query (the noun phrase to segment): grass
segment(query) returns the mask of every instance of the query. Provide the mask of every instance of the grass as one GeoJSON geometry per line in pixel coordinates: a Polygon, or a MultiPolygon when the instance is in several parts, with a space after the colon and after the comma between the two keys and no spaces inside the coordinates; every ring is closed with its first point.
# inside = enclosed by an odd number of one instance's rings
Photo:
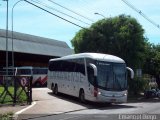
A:
{"type": "Polygon", "coordinates": [[[0,120],[12,120],[13,113],[11,112],[4,114],[0,114],[0,120]]]}
{"type": "MultiPolygon", "coordinates": [[[[6,104],[13,103],[13,100],[11,96],[7,94],[6,93],[5,91],[5,95],[4,93],[2,97],[1,94],[3,93],[4,89],[4,87],[0,87],[0,97],[1,95],[0,100],[0,104],[6,104]],[[6,94],[6,98],[5,96],[6,94]],[[4,98],[4,102],[3,100],[4,98]]],[[[21,103],[27,100],[27,97],[24,91],[23,90],[19,97],[17,101],[20,103],[21,103]]],[[[8,87],[8,90],[11,95],[14,96],[14,87],[8,87]]],[[[17,91],[17,94],[18,96],[21,91],[22,89],[20,86],[17,91]]]]}

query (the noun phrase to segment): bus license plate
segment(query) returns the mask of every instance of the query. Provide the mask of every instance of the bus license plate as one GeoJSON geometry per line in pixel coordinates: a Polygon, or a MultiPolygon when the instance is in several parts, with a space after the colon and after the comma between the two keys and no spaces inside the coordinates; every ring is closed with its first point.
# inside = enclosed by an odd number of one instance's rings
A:
{"type": "Polygon", "coordinates": [[[113,102],[116,102],[116,99],[112,99],[109,101],[113,102]]]}

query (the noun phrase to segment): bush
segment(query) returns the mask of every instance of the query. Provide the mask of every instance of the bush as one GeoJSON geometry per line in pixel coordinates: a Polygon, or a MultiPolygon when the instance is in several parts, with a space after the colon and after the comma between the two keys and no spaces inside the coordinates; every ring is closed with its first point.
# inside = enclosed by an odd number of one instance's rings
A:
{"type": "Polygon", "coordinates": [[[11,112],[4,114],[0,114],[0,120],[12,120],[13,113],[11,112]]]}
{"type": "Polygon", "coordinates": [[[143,91],[149,88],[149,79],[147,78],[141,78],[137,77],[132,80],[129,80],[128,83],[129,88],[128,91],[129,91],[129,95],[137,95],[141,93],[141,92],[145,92],[143,91]]]}

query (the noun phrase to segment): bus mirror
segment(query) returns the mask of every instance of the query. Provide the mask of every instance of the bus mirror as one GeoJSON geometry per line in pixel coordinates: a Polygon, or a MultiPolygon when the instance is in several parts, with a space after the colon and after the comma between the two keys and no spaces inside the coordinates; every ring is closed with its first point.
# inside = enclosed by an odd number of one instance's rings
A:
{"type": "Polygon", "coordinates": [[[94,64],[90,63],[89,65],[93,68],[94,72],[94,76],[97,76],[97,68],[94,64]]]}
{"type": "Polygon", "coordinates": [[[126,67],[128,71],[129,70],[131,74],[130,78],[131,77],[132,80],[134,77],[134,72],[130,67],[126,67]]]}

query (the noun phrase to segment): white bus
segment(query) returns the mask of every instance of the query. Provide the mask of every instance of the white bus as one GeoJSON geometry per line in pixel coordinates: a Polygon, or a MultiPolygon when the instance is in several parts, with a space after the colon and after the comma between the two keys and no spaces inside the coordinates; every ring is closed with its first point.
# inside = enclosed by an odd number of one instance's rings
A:
{"type": "Polygon", "coordinates": [[[47,74],[48,68],[42,67],[35,67],[29,66],[26,66],[22,67],[15,67],[16,71],[15,70],[17,76],[18,75],[32,75],[33,79],[32,80],[32,85],[35,87],[43,87],[47,85],[47,74]]]}
{"type": "Polygon", "coordinates": [[[80,101],[83,102],[86,100],[97,102],[119,103],[122,103],[127,101],[127,68],[131,73],[131,78],[133,78],[134,74],[133,70],[131,68],[127,67],[126,66],[125,61],[120,58],[112,55],[95,53],[82,53],[80,54],[76,54],[50,60],[49,63],[48,78],[47,87],[52,90],[54,94],[58,94],[58,92],[66,94],[77,97],[79,97],[80,101]]]}
{"type": "MultiPolygon", "coordinates": [[[[12,68],[14,67],[9,67],[8,69],[8,73],[10,77],[14,75],[14,76],[25,75],[23,76],[27,75],[31,75],[33,77],[32,81],[32,85],[36,87],[42,87],[47,86],[47,74],[48,68],[42,67],[37,67],[27,66],[23,66],[21,67],[16,67],[12,68]]],[[[0,74],[0,84],[4,83],[5,72],[6,68],[4,68],[3,71],[0,72],[0,73],[3,72],[3,74],[0,74]]]]}

